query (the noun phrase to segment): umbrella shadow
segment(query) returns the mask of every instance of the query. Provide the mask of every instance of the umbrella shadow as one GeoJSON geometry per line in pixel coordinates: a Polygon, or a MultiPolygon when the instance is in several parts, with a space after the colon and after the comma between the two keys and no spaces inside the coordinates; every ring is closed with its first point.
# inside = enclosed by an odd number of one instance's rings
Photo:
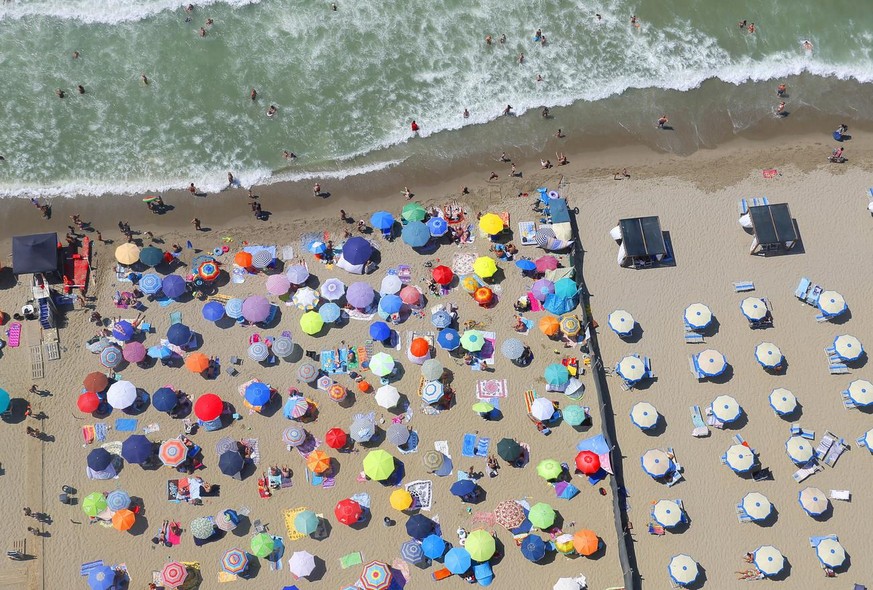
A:
{"type": "Polygon", "coordinates": [[[783,556],[784,559],[783,568],[779,573],[767,576],[768,578],[774,581],[783,581],[789,577],[791,573],[792,565],[787,557],[783,556]]]}
{"type": "Polygon", "coordinates": [[[746,412],[742,411],[735,421],[729,422],[725,422],[723,426],[724,430],[740,430],[745,427],[748,423],[748,416],[746,412]]]}
{"type": "Polygon", "coordinates": [[[135,520],[134,525],[128,530],[129,534],[136,536],[142,535],[148,531],[150,525],[149,524],[147,517],[140,513],[135,520]]]}
{"type": "Polygon", "coordinates": [[[771,506],[771,512],[765,519],[754,521],[757,525],[762,527],[767,528],[774,526],[778,520],[779,516],[779,513],[775,506],[771,506]]]}
{"type": "Polygon", "coordinates": [[[314,532],[312,533],[311,538],[317,541],[323,541],[328,539],[332,531],[332,525],[328,519],[320,518],[318,526],[314,532]]]}
{"type": "Polygon", "coordinates": [[[707,574],[706,570],[702,565],[698,563],[698,575],[695,581],[684,587],[692,590],[697,590],[704,587],[706,583],[707,579],[707,574]]]}
{"type": "Polygon", "coordinates": [[[641,340],[643,336],[645,331],[637,321],[632,329],[631,333],[625,336],[619,335],[619,338],[623,341],[629,344],[633,344],[637,343],[641,340]]]}
{"type": "Polygon", "coordinates": [[[315,556],[314,559],[315,566],[311,573],[306,576],[306,579],[311,582],[316,582],[321,580],[325,575],[327,571],[326,564],[322,558],[315,556]]]}
{"type": "Polygon", "coordinates": [[[400,485],[405,475],[405,464],[398,458],[394,457],[394,470],[388,478],[381,483],[387,487],[400,485]]]}
{"type": "Polygon", "coordinates": [[[724,371],[720,375],[712,377],[708,377],[709,381],[719,384],[724,384],[731,380],[734,374],[733,366],[729,363],[727,363],[724,371]]]}
{"type": "Polygon", "coordinates": [[[717,318],[713,315],[710,322],[708,326],[699,332],[705,337],[713,337],[719,333],[720,327],[720,323],[717,318]]]}
{"type": "Polygon", "coordinates": [[[659,413],[657,421],[653,427],[648,429],[640,429],[644,434],[648,436],[655,437],[659,436],[665,433],[667,429],[668,423],[665,416],[659,413]]]}
{"type": "Polygon", "coordinates": [[[237,325],[237,321],[230,317],[225,315],[218,320],[214,322],[215,326],[221,329],[226,329],[231,328],[237,325]]]}
{"type": "Polygon", "coordinates": [[[28,405],[25,399],[21,398],[12,398],[10,400],[9,407],[6,412],[2,415],[2,422],[9,424],[18,424],[26,420],[25,411],[25,407],[28,405]]]}
{"type": "Polygon", "coordinates": [[[779,415],[779,417],[788,422],[797,422],[803,414],[803,407],[800,401],[798,399],[795,409],[791,412],[783,415],[779,415]]]}

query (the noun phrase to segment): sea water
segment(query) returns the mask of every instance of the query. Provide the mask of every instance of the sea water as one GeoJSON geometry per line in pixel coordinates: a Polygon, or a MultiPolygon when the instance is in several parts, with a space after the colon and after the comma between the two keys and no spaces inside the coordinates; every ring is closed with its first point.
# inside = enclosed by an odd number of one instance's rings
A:
{"type": "Polygon", "coordinates": [[[873,11],[863,3],[760,0],[702,2],[695,0],[514,0],[381,2],[338,0],[335,12],[329,0],[198,1],[190,13],[173,0],[5,0],[0,7],[0,188],[2,196],[51,196],[156,191],[187,187],[190,182],[207,191],[221,189],[230,170],[244,186],[284,179],[339,177],[385,168],[410,158],[462,159],[506,146],[535,146],[560,127],[575,134],[620,132],[631,136],[649,134],[658,115],[669,112],[673,125],[694,130],[692,145],[662,148],[691,151],[775,117],[777,83],[789,81],[788,109],[796,114],[813,111],[856,120],[873,120],[873,104],[868,84],[873,78],[873,11]],[[508,104],[516,115],[544,107],[568,107],[552,120],[500,116],[508,104]],[[743,18],[756,24],[754,34],[736,25],[743,18]],[[538,28],[548,39],[544,46],[533,39],[538,28]],[[411,120],[420,124],[420,138],[412,138],[411,120]],[[297,154],[297,160],[285,160],[283,149],[297,154]],[[272,118],[265,114],[270,104],[279,110],[272,118]]]}

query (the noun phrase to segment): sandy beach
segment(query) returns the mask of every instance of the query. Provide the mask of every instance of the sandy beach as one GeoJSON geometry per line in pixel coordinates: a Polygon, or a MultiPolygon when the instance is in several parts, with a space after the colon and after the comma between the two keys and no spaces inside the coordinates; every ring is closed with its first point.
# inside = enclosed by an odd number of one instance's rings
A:
{"type": "MultiPolygon", "coordinates": [[[[315,201],[309,182],[254,187],[269,221],[254,221],[245,192],[239,188],[201,198],[179,193],[162,195],[173,211],[153,216],[136,196],[53,200],[51,220],[44,221],[28,201],[6,201],[2,229],[4,254],[11,235],[41,231],[65,233],[69,215],[78,214],[112,243],[96,244],[96,269],[88,294],[103,317],[134,318],[137,312],[115,308],[111,295],[131,286],[116,279],[114,250],[124,239],[115,224],[124,219],[138,232],[152,231],[160,248],[191,240],[196,249],[231,248],[219,261],[230,272],[232,255],[242,244],[291,245],[309,264],[314,288],[335,276],[348,284],[359,279],[300,250],[300,234],[327,232],[338,243],[346,226],[336,215],[341,207],[358,220],[383,207],[399,217],[406,185],[425,206],[458,202],[474,222],[477,211],[509,212],[513,231],[517,222],[539,217],[530,209],[538,186],[556,188],[562,175],[584,249],[584,274],[605,368],[632,352],[650,357],[657,379],[624,392],[616,375],[606,377],[614,415],[603,416],[597,402],[591,367],[582,378],[593,422],[581,432],[562,422],[545,438],[526,415],[523,393],[530,387],[563,405],[571,403],[560,394],[546,394],[542,369],[564,356],[582,356],[534,331],[522,338],[534,351],[533,365],[521,369],[496,353],[492,373],[475,372],[440,349],[436,354],[451,373],[458,405],[437,415],[425,415],[416,393],[420,373],[401,348],[389,350],[404,370],[394,385],[410,402],[406,423],[420,436],[420,451],[402,455],[387,441],[379,445],[405,464],[404,481],[433,480],[434,505],[425,515],[438,520],[446,540],[457,546],[456,528],[495,530],[501,557],[494,560],[494,588],[550,588],[557,578],[585,574],[591,589],[623,587],[611,499],[577,476],[578,497],[563,501],[536,473],[536,464],[547,457],[572,464],[577,442],[602,432],[604,420],[614,420],[617,438],[611,461],[622,466],[634,560],[644,588],[668,588],[667,564],[673,555],[686,552],[701,565],[697,587],[733,588],[736,572],[751,568],[742,557],[763,544],[780,548],[788,565],[778,578],[783,588],[819,587],[824,576],[808,537],[836,534],[851,558],[829,585],[873,580],[873,569],[861,559],[868,535],[863,517],[871,507],[868,451],[854,443],[871,426],[866,412],[844,409],[840,393],[854,379],[870,379],[865,363],[853,363],[850,374],[830,375],[823,351],[839,334],[853,334],[865,344],[873,326],[866,297],[870,287],[863,275],[871,238],[867,208],[872,144],[862,136],[847,144],[848,164],[830,165],[824,161],[832,146],[826,130],[810,135],[738,138],[718,148],[683,157],[627,146],[593,150],[590,144],[550,141],[540,154],[512,154],[522,176],[509,179],[507,164],[473,163],[464,168],[415,175],[409,166],[323,186],[331,197],[315,201]],[[591,558],[552,555],[539,564],[524,559],[507,529],[476,521],[505,498],[549,503],[557,510],[564,532],[590,528],[602,539],[602,549],[591,558]],[[479,480],[487,495],[479,505],[463,504],[448,491],[455,478],[428,475],[420,458],[437,441],[447,440],[455,469],[485,470],[485,459],[462,457],[461,446],[465,432],[497,441],[506,436],[530,445],[531,464],[516,470],[503,462],[498,476],[479,480]],[[737,224],[737,200],[759,196],[790,205],[802,241],[790,254],[749,256],[750,235],[737,224]],[[610,231],[621,218],[657,215],[671,240],[676,265],[636,270],[619,268],[610,231]],[[815,444],[828,429],[851,446],[838,462],[798,484],[784,446],[793,423],[815,432],[815,444]],[[735,397],[744,410],[741,420],[704,438],[692,438],[689,405],[704,408],[723,393],[735,397]],[[834,321],[815,322],[817,310],[796,300],[793,293],[802,276],[844,295],[850,311],[834,321]],[[746,439],[774,479],[757,483],[737,475],[719,461],[737,433],[746,439]],[[691,523],[684,530],[657,537],[646,533],[653,501],[681,498],[691,523]],[[671,447],[685,479],[669,489],[642,471],[639,458],[647,450],[671,447]],[[470,409],[478,380],[507,379],[500,421],[484,421],[470,409]],[[833,501],[826,518],[812,519],[798,506],[797,493],[806,486],[853,492],[851,502],[833,501]],[[710,347],[724,353],[731,367],[718,382],[698,381],[688,370],[688,356],[710,347]],[[683,309],[695,301],[707,304],[717,320],[702,344],[684,344],[683,309]],[[752,490],[767,495],[779,515],[764,525],[737,522],[736,504],[752,490]],[[752,331],[738,304],[747,295],[766,297],[773,307],[773,328],[752,331]],[[776,376],[765,372],[754,358],[754,347],[763,340],[780,346],[788,368],[776,376]],[[640,400],[652,403],[662,416],[661,426],[649,435],[630,423],[629,409],[640,400]],[[789,420],[777,417],[767,397],[778,386],[795,393],[803,410],[789,420]],[[613,309],[629,310],[640,326],[631,342],[619,339],[606,324],[613,309]],[[565,151],[570,164],[541,171],[538,158],[565,151]],[[754,292],[734,292],[734,281],[754,281],[754,292]],[[209,231],[194,232],[188,220],[198,216],[209,231]],[[631,178],[613,181],[613,172],[627,167],[631,178]],[[764,179],[762,169],[778,169],[776,178],[764,179]],[[499,180],[486,183],[490,169],[498,170],[499,180]]],[[[326,489],[306,482],[303,457],[283,445],[281,431],[291,424],[279,411],[269,417],[243,409],[237,386],[255,377],[285,394],[294,386],[319,402],[318,420],[304,427],[320,440],[333,425],[347,429],[355,413],[373,411],[386,428],[395,414],[377,407],[372,394],[358,394],[348,375],[336,379],[353,391],[354,403],[349,409],[332,403],[323,392],[297,383],[296,370],[303,352],[366,342],[369,322],[354,320],[311,337],[299,330],[300,311],[272,297],[281,314],[276,327],[222,327],[202,319],[200,303],[146,304],[145,319],[155,329],[143,342],[153,346],[167,333],[172,311],[204,339],[200,352],[220,358],[225,369],[231,356],[245,358],[234,377],[225,370],[213,381],[182,368],[123,366],[123,378],[150,392],[169,384],[196,397],[211,391],[237,406],[242,418],[215,433],[201,430],[191,438],[203,449],[205,469],[197,474],[222,489],[199,506],[167,502],[166,482],[179,474],[165,466],[153,471],[126,464],[116,480],[88,481],[82,427],[101,421],[112,425],[121,412],[99,421],[75,409],[84,375],[104,368],[83,346],[96,329],[80,306],[62,314],[59,360],[45,361],[45,379],[31,380],[28,346],[2,348],[3,388],[49,417],[39,422],[19,416],[0,430],[8,542],[26,538],[33,561],[0,565],[0,588],[87,587],[79,565],[98,559],[127,566],[134,588],[144,588],[168,561],[199,562],[205,589],[219,588],[220,557],[233,546],[248,550],[251,526],[242,526],[222,539],[196,548],[187,529],[177,547],[159,547],[150,542],[164,520],[178,520],[185,530],[193,519],[243,507],[271,533],[286,538],[285,566],[274,572],[263,559],[253,580],[235,582],[260,587],[338,587],[356,582],[360,568],[342,569],[338,558],[352,552],[393,565],[406,539],[405,516],[388,505],[392,487],[357,479],[365,452],[339,454],[323,447],[339,464],[334,486],[326,489]],[[215,443],[224,436],[259,440],[258,474],[271,465],[287,465],[294,470],[293,486],[259,498],[256,474],[238,482],[218,472],[215,443]],[[64,484],[78,489],[78,496],[120,488],[142,499],[144,508],[130,533],[90,524],[79,505],[63,506],[57,498],[64,484]],[[289,329],[298,348],[292,361],[266,367],[245,357],[252,333],[276,336],[289,329]],[[323,515],[330,524],[327,539],[288,540],[282,511],[303,506],[323,515]],[[372,520],[358,531],[337,522],[332,509],[338,501],[364,491],[372,498],[372,520]],[[318,567],[310,579],[291,579],[287,557],[302,549],[318,556],[318,567]],[[21,514],[24,506],[52,516],[41,538],[26,533],[35,522],[21,514]],[[50,437],[44,443],[25,435],[26,425],[37,426],[50,437]],[[29,394],[32,383],[52,395],[29,394]],[[385,515],[398,523],[384,528],[385,515]]],[[[460,323],[475,318],[500,341],[513,335],[512,304],[532,283],[511,263],[502,262],[497,305],[484,311],[460,287],[426,304],[457,303],[460,323]]],[[[413,282],[423,286],[429,274],[424,262],[449,263],[457,252],[487,255],[490,242],[474,229],[474,244],[442,246],[422,257],[400,241],[381,242],[379,269],[361,278],[377,289],[387,269],[410,264],[413,282]]],[[[137,417],[136,431],[156,422],[151,440],[166,440],[182,434],[182,422],[150,408],[137,417]]],[[[7,270],[0,272],[0,310],[18,310],[28,291],[7,270]]],[[[264,274],[253,274],[241,284],[223,281],[218,291],[233,298],[266,293],[264,274]]],[[[436,567],[409,567],[408,589],[424,588],[436,567]]],[[[434,330],[426,314],[395,326],[399,334],[434,330]]],[[[105,443],[123,441],[129,433],[109,429],[105,443]]],[[[519,246],[521,256],[536,258],[543,252],[534,246],[519,246]]]]}

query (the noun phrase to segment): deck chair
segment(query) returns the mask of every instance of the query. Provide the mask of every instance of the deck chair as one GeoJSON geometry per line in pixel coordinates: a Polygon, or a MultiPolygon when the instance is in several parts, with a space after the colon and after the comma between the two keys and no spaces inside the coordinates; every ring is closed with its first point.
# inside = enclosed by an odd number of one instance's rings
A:
{"type": "Polygon", "coordinates": [[[803,481],[812,475],[823,470],[821,466],[811,462],[806,464],[807,465],[797,470],[792,476],[795,482],[799,483],[803,481]]]}
{"type": "Polygon", "coordinates": [[[736,512],[739,522],[742,523],[752,522],[753,519],[751,517],[745,510],[742,505],[742,501],[736,505],[736,512]]]}
{"type": "Polygon", "coordinates": [[[266,527],[260,519],[256,519],[256,520],[252,522],[252,527],[255,533],[255,534],[266,533],[266,527]]]}
{"type": "Polygon", "coordinates": [[[182,323],[182,312],[180,311],[175,311],[170,313],[169,318],[170,316],[170,324],[173,325],[177,324],[182,323]]]}
{"type": "Polygon", "coordinates": [[[652,371],[650,358],[646,356],[647,357],[643,357],[644,367],[645,372],[644,377],[651,379],[656,379],[656,374],[652,371]]]}
{"type": "Polygon", "coordinates": [[[815,440],[815,431],[804,429],[798,424],[792,424],[789,429],[791,434],[796,436],[800,436],[807,439],[811,440],[815,440]]]}
{"type": "Polygon", "coordinates": [[[747,214],[749,210],[749,205],[746,199],[743,198],[738,201],[738,212],[740,216],[747,214]]]}
{"type": "Polygon", "coordinates": [[[696,355],[690,355],[689,358],[689,368],[692,374],[699,380],[705,379],[705,376],[700,370],[697,364],[696,355]]]}
{"type": "Polygon", "coordinates": [[[733,283],[733,285],[735,292],[746,292],[755,290],[755,284],[751,281],[738,281],[733,283]]]}
{"type": "Polygon", "coordinates": [[[701,344],[705,343],[704,336],[697,332],[690,330],[686,330],[684,338],[686,344],[701,344]]]}
{"type": "Polygon", "coordinates": [[[848,490],[830,490],[830,493],[829,497],[834,500],[851,501],[851,492],[848,490]]]}
{"type": "Polygon", "coordinates": [[[798,286],[795,291],[795,295],[801,302],[805,302],[811,283],[809,279],[805,277],[802,277],[799,282],[798,286]]]}
{"type": "Polygon", "coordinates": [[[841,454],[849,448],[841,438],[840,440],[835,442],[822,460],[824,464],[830,467],[834,467],[841,454]]]}
{"type": "Polygon", "coordinates": [[[846,364],[842,363],[833,363],[829,364],[829,374],[835,375],[839,375],[846,374],[850,373],[850,370],[846,364]]]}
{"type": "Polygon", "coordinates": [[[690,411],[694,428],[692,432],[692,436],[697,437],[705,437],[710,435],[710,431],[703,419],[699,405],[690,406],[690,411]]]}
{"type": "Polygon", "coordinates": [[[837,443],[838,437],[831,432],[826,430],[821,440],[815,450],[815,456],[821,461],[828,453],[833,445],[837,443]]]}

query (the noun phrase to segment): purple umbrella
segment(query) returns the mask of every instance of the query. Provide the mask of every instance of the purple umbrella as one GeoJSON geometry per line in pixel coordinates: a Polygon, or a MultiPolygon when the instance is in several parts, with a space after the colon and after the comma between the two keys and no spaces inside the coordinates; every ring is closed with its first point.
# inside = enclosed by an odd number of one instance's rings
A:
{"type": "Polygon", "coordinates": [[[366,309],[371,305],[375,297],[375,292],[369,284],[360,281],[354,283],[349,286],[346,292],[346,299],[351,305],[359,309],[366,309]]]}
{"type": "Polygon", "coordinates": [[[302,265],[292,265],[286,272],[287,277],[292,284],[301,285],[306,282],[310,275],[308,269],[302,265]]]}
{"type": "Polygon", "coordinates": [[[551,294],[555,292],[555,287],[552,281],[545,279],[538,279],[533,285],[531,291],[536,299],[542,302],[546,299],[547,295],[551,294]]]}
{"type": "Polygon", "coordinates": [[[242,307],[243,317],[250,322],[255,323],[264,321],[269,315],[271,304],[265,297],[257,295],[247,297],[244,301],[242,307]]]}
{"type": "Polygon", "coordinates": [[[180,275],[169,275],[163,278],[161,289],[166,297],[173,299],[178,298],[186,292],[186,282],[180,275]]]}
{"type": "Polygon", "coordinates": [[[122,354],[125,360],[132,363],[137,363],[143,360],[146,355],[146,349],[142,343],[135,341],[125,343],[122,354]]]}
{"type": "Polygon", "coordinates": [[[289,291],[291,284],[289,278],[281,274],[268,276],[266,283],[266,288],[269,294],[277,296],[282,295],[289,291]]]}

